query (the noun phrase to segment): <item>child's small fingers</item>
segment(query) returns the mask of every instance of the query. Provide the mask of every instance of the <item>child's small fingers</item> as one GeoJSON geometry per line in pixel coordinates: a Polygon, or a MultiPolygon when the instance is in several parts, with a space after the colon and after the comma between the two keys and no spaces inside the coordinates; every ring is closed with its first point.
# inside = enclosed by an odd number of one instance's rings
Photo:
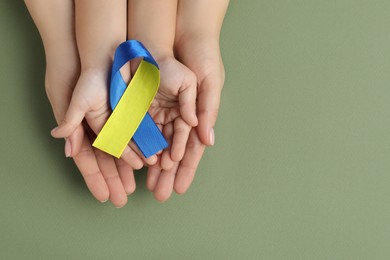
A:
{"type": "Polygon", "coordinates": [[[197,127],[198,121],[196,114],[196,109],[197,87],[197,81],[195,76],[191,71],[191,76],[187,76],[183,82],[179,94],[179,98],[180,112],[183,118],[187,123],[188,124],[193,127],[197,127]]]}
{"type": "Polygon", "coordinates": [[[134,142],[130,142],[129,145],[129,146],[138,156],[138,157],[142,159],[145,164],[149,165],[153,165],[156,164],[157,160],[157,156],[155,155],[153,155],[147,158],[145,157],[134,142]]]}
{"type": "Polygon", "coordinates": [[[122,159],[130,166],[134,169],[141,169],[143,166],[144,165],[142,160],[137,154],[134,150],[127,146],[126,147],[124,151],[121,156],[121,160],[122,159]]]}
{"type": "Polygon", "coordinates": [[[190,132],[192,128],[185,122],[180,118],[179,118],[175,120],[174,125],[174,131],[170,154],[172,160],[177,162],[181,160],[183,157],[185,152],[186,146],[190,132]]]}

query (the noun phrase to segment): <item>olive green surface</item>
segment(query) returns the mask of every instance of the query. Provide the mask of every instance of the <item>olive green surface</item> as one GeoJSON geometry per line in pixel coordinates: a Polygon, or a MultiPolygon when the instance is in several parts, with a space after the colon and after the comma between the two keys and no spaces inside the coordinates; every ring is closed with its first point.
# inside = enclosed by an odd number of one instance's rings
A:
{"type": "Polygon", "coordinates": [[[174,195],[164,204],[157,203],[145,186],[145,171],[137,172],[137,190],[123,209],[117,209],[109,203],[101,204],[91,196],[71,159],[66,159],[63,152],[63,140],[53,140],[48,133],[55,124],[44,90],[44,54],[39,35],[22,1],[4,0],[0,3],[1,155],[0,192],[0,259],[389,259],[390,255],[390,22],[390,1],[381,0],[298,0],[294,1],[266,0],[232,0],[225,20],[221,42],[226,71],[226,80],[216,132],[216,145],[206,151],[190,190],[183,196],[174,195]]]}

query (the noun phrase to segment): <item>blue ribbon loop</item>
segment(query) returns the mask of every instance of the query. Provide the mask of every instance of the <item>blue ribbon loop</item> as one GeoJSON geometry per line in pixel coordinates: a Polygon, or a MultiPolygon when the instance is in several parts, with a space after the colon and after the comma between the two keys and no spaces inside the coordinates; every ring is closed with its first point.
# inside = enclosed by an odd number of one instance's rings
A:
{"type": "MultiPolygon", "coordinates": [[[[152,56],[142,43],[136,40],[128,40],[118,46],[117,50],[116,50],[111,73],[110,92],[110,105],[113,111],[127,88],[127,83],[124,81],[119,69],[126,64],[126,63],[135,58],[141,58],[159,68],[158,65],[152,56]]],[[[161,132],[153,120],[149,113],[147,113],[134,134],[132,139],[146,158],[147,158],[168,147],[168,144],[161,132]]]]}

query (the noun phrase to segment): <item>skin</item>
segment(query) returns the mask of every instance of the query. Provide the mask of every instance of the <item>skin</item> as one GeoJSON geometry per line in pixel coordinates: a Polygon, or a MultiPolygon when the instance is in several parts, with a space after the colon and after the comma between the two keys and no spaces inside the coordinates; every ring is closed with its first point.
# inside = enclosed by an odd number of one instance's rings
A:
{"type": "MultiPolygon", "coordinates": [[[[164,201],[169,198],[173,189],[180,194],[184,193],[192,182],[195,172],[206,146],[215,144],[213,128],[218,113],[219,101],[224,79],[224,72],[219,47],[219,34],[228,1],[220,0],[211,3],[204,0],[194,2],[181,0],[178,7],[176,1],[168,1],[162,5],[159,1],[129,1],[129,18],[127,24],[129,37],[141,40],[154,55],[161,68],[161,85],[159,93],[152,105],[150,112],[171,144],[171,148],[149,161],[140,159],[135,148],[127,150],[121,160],[117,160],[91,147],[91,142],[108,116],[107,95],[105,74],[111,65],[114,50],[126,34],[119,28],[126,28],[126,15],[123,11],[123,2],[95,4],[93,0],[76,1],[76,20],[77,48],[74,27],[74,10],[73,1],[25,0],[26,4],[41,34],[45,48],[47,63],[46,88],[57,122],[62,125],[51,133],[56,137],[66,137],[65,151],[68,156],[72,156],[92,193],[100,201],[110,199],[115,206],[120,207],[126,204],[127,198],[124,194],[130,194],[136,189],[132,168],[141,168],[144,162],[151,165],[158,160],[156,166],[149,167],[147,185],[158,201],[164,201]],[[153,15],[146,27],[142,10],[146,10],[153,15]],[[111,39],[104,37],[109,31],[112,35],[111,26],[117,29],[111,39]],[[107,16],[114,17],[109,23],[103,22],[107,16]],[[84,115],[88,124],[81,125],[84,115]],[[195,104],[196,94],[198,99],[196,115],[195,104]],[[174,59],[173,48],[176,56],[182,63],[174,59]],[[105,43],[95,45],[99,41],[105,43]],[[102,18],[93,20],[98,16],[102,18]]],[[[137,64],[136,60],[131,66],[125,67],[120,72],[129,80],[137,64]]]]}
{"type": "MultiPolygon", "coordinates": [[[[46,70],[45,85],[46,91],[56,119],[58,123],[62,121],[68,108],[76,82],[80,74],[80,66],[79,56],[76,44],[74,25],[74,3],[70,0],[66,1],[62,0],[51,1],[47,0],[26,0],[25,2],[37,26],[42,38],[45,49],[47,66],[46,70]]],[[[91,192],[99,201],[103,202],[109,199],[110,191],[103,171],[98,166],[104,164],[104,158],[98,156],[92,146],[83,126],[79,125],[74,132],[68,139],[68,142],[74,143],[74,149],[81,151],[77,154],[73,158],[91,192]]],[[[135,183],[127,176],[122,176],[126,183],[127,192],[131,193],[135,187],[135,183]]]]}
{"type": "Polygon", "coordinates": [[[107,95],[106,78],[102,71],[106,71],[112,56],[111,52],[117,44],[126,38],[126,29],[118,30],[111,41],[104,41],[105,43],[100,52],[94,51],[102,55],[92,55],[88,40],[98,40],[96,39],[84,39],[89,37],[85,32],[89,30],[95,38],[104,36],[92,32],[102,30],[99,24],[89,23],[94,14],[99,13],[104,16],[108,14],[112,16],[121,9],[123,16],[117,15],[118,20],[113,20],[111,24],[107,24],[107,31],[110,26],[122,28],[126,28],[126,13],[122,6],[116,5],[110,5],[111,9],[107,6],[94,6],[86,1],[76,2],[74,7],[73,1],[25,1],[39,29],[44,43],[47,60],[46,88],[58,123],[69,122],[52,135],[66,137],[65,151],[67,155],[73,157],[85,179],[87,186],[99,201],[105,201],[109,198],[116,207],[123,207],[127,201],[127,195],[132,193],[136,187],[133,174],[133,168],[140,169],[144,163],[132,149],[128,148],[120,160],[115,159],[98,150],[92,148],[91,142],[104,123],[109,113],[106,101],[107,95]],[[83,128],[81,121],[76,123],[68,118],[73,118],[74,111],[78,112],[77,116],[84,112],[88,125],[83,128]],[[75,19],[77,39],[75,38],[75,19]],[[61,131],[70,133],[62,135],[61,131]],[[84,102],[79,102],[81,97],[84,102]],[[76,18],[74,16],[76,7],[76,18]]]}
{"type": "MultiPolygon", "coordinates": [[[[179,163],[175,162],[174,166],[168,171],[160,169],[156,166],[149,168],[147,180],[147,187],[154,193],[157,200],[162,201],[168,200],[173,188],[177,194],[182,194],[186,192],[194,179],[195,173],[205,149],[209,145],[214,145],[215,140],[214,127],[217,118],[220,101],[221,92],[223,87],[225,75],[224,68],[220,52],[219,43],[220,33],[223,21],[229,2],[226,0],[217,0],[213,1],[203,0],[191,1],[183,0],[179,0],[175,40],[174,47],[175,55],[179,61],[191,70],[196,75],[197,81],[197,107],[198,127],[191,129],[183,158],[179,163]]],[[[168,128],[168,132],[173,131],[168,128]]]]}
{"type": "Polygon", "coordinates": [[[159,90],[153,102],[149,111],[157,124],[161,125],[162,130],[164,135],[170,143],[170,148],[166,149],[159,157],[159,164],[149,167],[149,176],[155,172],[159,172],[159,179],[153,191],[156,199],[160,201],[165,201],[172,194],[174,177],[178,167],[179,163],[183,158],[191,129],[197,126],[198,121],[196,114],[196,77],[188,68],[175,59],[173,52],[173,48],[175,36],[177,5],[177,0],[169,0],[165,1],[155,0],[143,1],[133,0],[129,0],[128,9],[128,13],[131,20],[128,24],[128,32],[129,38],[140,40],[149,50],[155,58],[160,67],[161,77],[161,81],[159,90]],[[144,16],[145,12],[149,14],[147,20],[144,16]]]}
{"type": "MultiPolygon", "coordinates": [[[[108,82],[107,81],[115,50],[118,45],[126,39],[126,1],[123,0],[112,3],[105,1],[80,0],[75,1],[76,21],[76,36],[81,64],[81,73],[77,84],[73,93],[70,105],[64,119],[59,126],[52,131],[52,135],[57,138],[70,136],[81,122],[85,118],[92,130],[97,134],[105,123],[110,113],[110,109],[107,102],[108,96],[108,82]],[[106,17],[114,17],[108,23],[106,17]]],[[[131,143],[130,145],[133,149],[127,148],[124,152],[121,158],[134,168],[138,168],[142,167],[142,159],[137,157],[133,150],[137,151],[131,143]]],[[[155,156],[144,160],[149,164],[154,164],[156,160],[155,156]]],[[[129,68],[124,71],[124,78],[130,78],[129,68]]]]}

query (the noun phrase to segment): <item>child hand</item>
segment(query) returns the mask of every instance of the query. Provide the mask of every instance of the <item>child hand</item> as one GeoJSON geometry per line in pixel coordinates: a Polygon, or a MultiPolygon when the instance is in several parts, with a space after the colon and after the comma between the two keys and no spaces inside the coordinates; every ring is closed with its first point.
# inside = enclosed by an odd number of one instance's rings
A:
{"type": "MultiPolygon", "coordinates": [[[[191,129],[197,125],[196,108],[196,77],[191,71],[172,57],[168,56],[157,60],[161,73],[161,82],[159,90],[149,110],[156,123],[161,126],[163,133],[171,144],[170,148],[164,151],[160,157],[161,167],[150,168],[153,173],[158,169],[163,172],[170,172],[162,175],[166,178],[173,177],[176,172],[178,163],[183,157],[191,129]]],[[[65,117],[65,123],[61,124],[52,134],[57,137],[63,132],[69,131],[70,133],[74,128],[74,124],[70,123],[67,118],[73,118],[78,116],[81,121],[84,114],[88,124],[95,133],[101,129],[108,117],[110,112],[107,102],[107,91],[102,91],[106,88],[103,80],[102,73],[90,72],[88,73],[82,73],[73,92],[71,104],[65,117]]],[[[162,185],[160,190],[170,190],[172,192],[172,185],[162,185]]],[[[110,158],[100,151],[95,151],[108,162],[110,158]]],[[[134,168],[142,166],[132,164],[134,168]]],[[[134,158],[131,158],[130,163],[134,163],[134,158]]],[[[159,192],[166,195],[166,191],[159,192]]],[[[161,183],[165,183],[162,178],[161,183]]],[[[100,167],[104,167],[103,163],[100,167]]]]}
{"type": "MultiPolygon", "coordinates": [[[[64,119],[59,126],[52,131],[53,137],[60,138],[70,136],[81,123],[85,117],[87,123],[94,133],[97,135],[107,120],[111,112],[108,102],[107,72],[96,70],[91,70],[82,72],[74,90],[69,107],[64,119]]],[[[121,157],[127,163],[134,169],[139,169],[143,167],[144,161],[148,164],[153,165],[157,160],[156,156],[153,156],[146,159],[136,154],[137,148],[132,142],[129,145],[124,151],[121,157]]]]}
{"type": "MultiPolygon", "coordinates": [[[[159,163],[148,168],[148,187],[150,187],[152,182],[156,183],[159,178],[159,184],[155,191],[155,197],[160,201],[164,201],[169,198],[173,188],[173,184],[178,166],[186,151],[187,142],[192,128],[197,126],[198,121],[196,114],[196,77],[191,71],[172,56],[168,55],[161,58],[156,59],[160,69],[161,80],[158,92],[149,110],[149,111],[155,122],[159,125],[162,130],[163,134],[170,144],[170,147],[163,151],[159,157],[159,163]]],[[[132,68],[136,67],[132,64],[132,68]]]]}
{"type": "Polygon", "coordinates": [[[149,110],[156,123],[161,126],[164,134],[171,146],[163,152],[161,156],[161,166],[164,170],[172,168],[174,162],[179,162],[183,157],[191,128],[196,126],[198,122],[196,115],[196,79],[194,74],[187,68],[171,56],[166,56],[157,60],[160,68],[161,78],[159,90],[149,110]]]}

